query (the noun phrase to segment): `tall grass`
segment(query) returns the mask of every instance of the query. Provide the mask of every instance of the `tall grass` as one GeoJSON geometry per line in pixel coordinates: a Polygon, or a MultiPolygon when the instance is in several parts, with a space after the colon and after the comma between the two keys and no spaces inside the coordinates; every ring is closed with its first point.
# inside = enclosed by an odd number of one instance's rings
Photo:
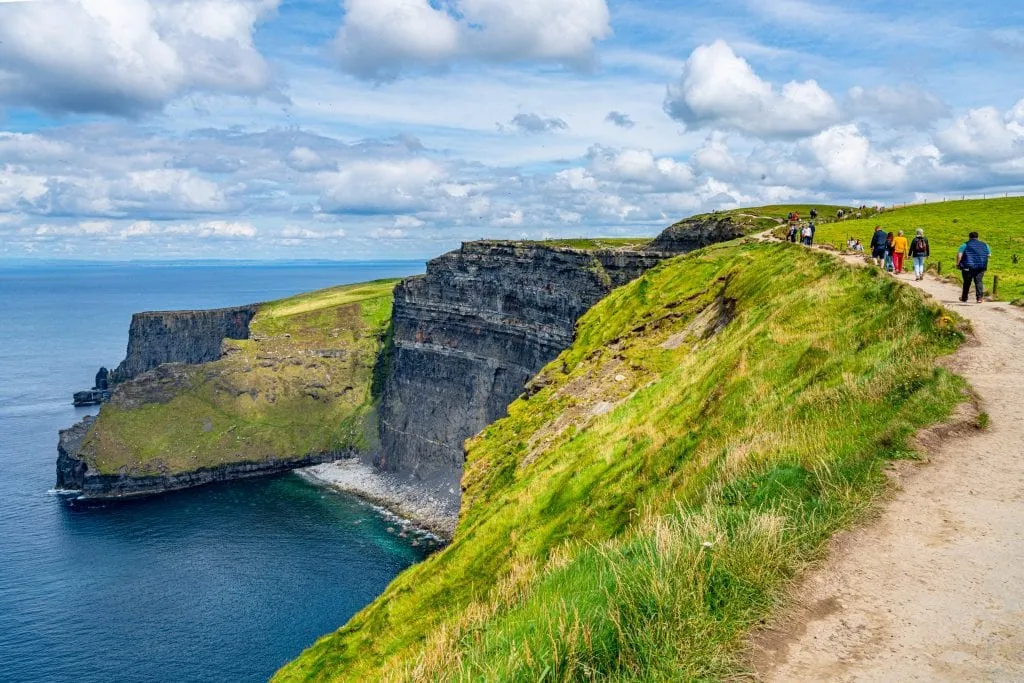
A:
{"type": "Polygon", "coordinates": [[[884,463],[912,455],[906,441],[918,427],[942,420],[965,395],[962,381],[935,366],[936,357],[953,349],[963,338],[952,318],[891,279],[794,246],[730,244],[671,260],[608,297],[581,319],[576,343],[545,369],[528,395],[510,406],[509,415],[468,442],[461,519],[452,545],[398,577],[382,596],[335,634],[325,637],[277,675],[280,680],[675,680],[725,677],[740,672],[743,635],[771,611],[791,577],[821,554],[826,538],[861,515],[885,488],[884,463]]]}

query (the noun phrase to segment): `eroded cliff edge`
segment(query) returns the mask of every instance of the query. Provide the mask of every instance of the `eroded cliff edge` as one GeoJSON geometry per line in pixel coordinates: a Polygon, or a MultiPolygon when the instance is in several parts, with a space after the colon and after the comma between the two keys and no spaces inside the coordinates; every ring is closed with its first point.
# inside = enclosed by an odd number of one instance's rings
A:
{"type": "Polygon", "coordinates": [[[216,340],[216,359],[200,363],[166,362],[118,383],[98,416],[60,433],[57,488],[77,490],[86,498],[130,496],[277,472],[376,450],[376,418],[372,393],[374,367],[387,329],[395,280],[333,288],[249,307],[208,312],[182,311],[134,316],[129,345],[129,360],[121,366],[133,373],[157,357],[194,358],[211,354],[216,340]]]}
{"type": "Polygon", "coordinates": [[[276,303],[213,311],[139,314],[133,318],[127,357],[115,373],[120,382],[97,422],[62,433],[57,476],[61,487],[79,489],[93,497],[139,494],[276,471],[357,455],[404,488],[424,494],[454,516],[458,510],[464,441],[504,414],[508,405],[521,394],[530,378],[573,342],[576,320],[613,289],[631,281],[667,257],[741,236],[745,230],[727,219],[701,218],[675,224],[645,248],[572,248],[543,243],[495,241],[472,242],[429,262],[426,275],[405,279],[392,290],[359,294],[361,285],[315,293],[276,303]]]}

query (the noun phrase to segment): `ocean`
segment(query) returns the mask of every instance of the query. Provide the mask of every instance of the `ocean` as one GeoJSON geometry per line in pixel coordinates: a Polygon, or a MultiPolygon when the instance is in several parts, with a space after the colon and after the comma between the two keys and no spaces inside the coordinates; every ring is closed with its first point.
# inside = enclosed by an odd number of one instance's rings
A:
{"type": "Polygon", "coordinates": [[[220,307],[268,300],[327,286],[423,272],[421,262],[340,263],[128,263],[0,263],[0,681],[74,681],[82,683],[122,681],[260,681],[375,598],[398,572],[423,558],[423,550],[393,533],[393,523],[359,500],[311,485],[295,474],[211,486],[124,503],[72,507],[53,493],[57,432],[96,410],[71,407],[72,392],[90,387],[98,366],[114,367],[124,356],[131,313],[139,311],[220,307]]]}

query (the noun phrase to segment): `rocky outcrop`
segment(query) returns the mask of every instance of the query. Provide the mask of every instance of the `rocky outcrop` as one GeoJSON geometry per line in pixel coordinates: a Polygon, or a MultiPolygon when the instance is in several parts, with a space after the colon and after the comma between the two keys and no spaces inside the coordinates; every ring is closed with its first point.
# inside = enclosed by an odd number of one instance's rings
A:
{"type": "Polygon", "coordinates": [[[60,432],[57,467],[57,489],[66,492],[76,491],[76,500],[102,500],[130,498],[194,487],[212,483],[279,473],[353,456],[353,452],[312,454],[249,462],[240,462],[214,467],[202,468],[183,473],[159,475],[102,474],[94,470],[81,455],[82,443],[94,421],[95,417],[87,417],[76,425],[60,432]]]}
{"type": "Polygon", "coordinates": [[[166,363],[200,364],[220,358],[223,339],[247,339],[249,335],[249,324],[259,308],[255,305],[237,307],[196,311],[172,311],[139,313],[132,316],[126,358],[108,375],[111,383],[123,382],[166,363]]]}
{"type": "MultiPolygon", "coordinates": [[[[463,441],[506,414],[507,406],[522,393],[529,379],[573,342],[576,320],[613,289],[631,281],[667,257],[740,236],[744,231],[727,219],[705,218],[675,224],[644,249],[579,250],[536,243],[497,241],[471,242],[428,263],[426,275],[406,279],[395,289],[390,332],[374,370],[373,391],[379,446],[362,449],[360,457],[453,510],[458,509],[463,461],[463,441]]],[[[228,309],[138,314],[132,320],[127,358],[109,377],[118,386],[113,398],[114,408],[129,410],[145,405],[169,402],[196,381],[188,366],[218,360],[224,338],[245,339],[257,306],[228,309]]],[[[353,452],[292,456],[288,453],[255,462],[242,462],[198,469],[182,474],[155,474],[151,471],[104,473],[91,470],[81,448],[91,423],[87,421],[61,433],[58,466],[58,487],[81,489],[85,497],[123,497],[281,471],[357,454],[353,452]]]]}
{"type": "Polygon", "coordinates": [[[457,500],[463,460],[463,441],[505,414],[507,406],[522,392],[527,381],[572,342],[576,320],[614,288],[632,280],[664,258],[664,253],[633,251],[586,251],[512,242],[481,241],[463,244],[462,248],[428,262],[426,275],[407,279],[396,289],[392,321],[393,337],[382,361],[384,379],[380,408],[381,452],[375,464],[388,471],[417,481],[457,500]]]}
{"type": "Polygon", "coordinates": [[[746,230],[729,216],[718,217],[713,214],[684,220],[669,227],[644,248],[644,250],[661,253],[687,253],[710,245],[735,239],[744,236],[746,230]]]}

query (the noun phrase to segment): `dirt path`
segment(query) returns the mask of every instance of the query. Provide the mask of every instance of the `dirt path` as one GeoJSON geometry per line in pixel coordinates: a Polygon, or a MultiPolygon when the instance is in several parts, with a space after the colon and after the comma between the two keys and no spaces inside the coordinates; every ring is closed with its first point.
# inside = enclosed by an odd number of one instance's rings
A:
{"type": "Polygon", "coordinates": [[[875,522],[834,539],[827,563],[809,576],[799,590],[801,606],[782,623],[756,638],[754,658],[757,676],[764,681],[902,681],[1024,681],[1024,311],[1003,303],[961,304],[959,288],[931,277],[919,283],[904,275],[900,277],[971,321],[979,343],[966,345],[951,359],[951,369],[965,377],[978,393],[991,422],[989,429],[947,438],[927,452],[929,462],[904,479],[875,522]]]}

